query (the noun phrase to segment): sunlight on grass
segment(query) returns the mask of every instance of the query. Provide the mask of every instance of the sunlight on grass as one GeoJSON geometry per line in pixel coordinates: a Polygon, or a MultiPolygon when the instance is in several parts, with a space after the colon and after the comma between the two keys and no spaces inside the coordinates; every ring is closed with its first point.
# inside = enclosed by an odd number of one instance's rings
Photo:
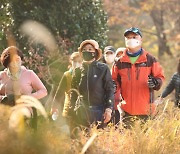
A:
{"type": "Polygon", "coordinates": [[[11,108],[1,105],[0,108],[0,122],[0,153],[66,153],[99,153],[97,154],[105,153],[109,154],[113,153],[136,153],[141,154],[145,153],[147,154],[158,153],[156,154],[165,153],[171,153],[171,154],[180,152],[180,116],[179,109],[173,107],[173,103],[169,101],[168,105],[162,105],[158,107],[159,111],[158,115],[152,120],[148,120],[145,124],[142,124],[141,121],[136,121],[133,128],[129,129],[124,129],[121,125],[116,129],[110,124],[103,130],[101,129],[97,130],[95,126],[90,129],[91,130],[83,129],[79,132],[79,137],[76,139],[71,139],[67,134],[63,133],[59,126],[54,122],[43,119],[40,119],[38,125],[38,130],[35,132],[30,129],[31,128],[26,127],[25,134],[23,138],[19,138],[16,133],[9,130],[8,127],[8,119],[11,112],[11,108]]]}

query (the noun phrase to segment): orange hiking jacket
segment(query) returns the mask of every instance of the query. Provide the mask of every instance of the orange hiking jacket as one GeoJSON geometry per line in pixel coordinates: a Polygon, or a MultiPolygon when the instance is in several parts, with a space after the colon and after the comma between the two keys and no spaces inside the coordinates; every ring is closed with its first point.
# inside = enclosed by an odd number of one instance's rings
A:
{"type": "Polygon", "coordinates": [[[154,113],[155,108],[154,104],[150,103],[150,97],[154,95],[154,90],[159,90],[161,86],[164,79],[162,68],[160,65],[152,55],[143,49],[142,53],[141,54],[135,63],[135,64],[130,63],[130,59],[126,53],[124,55],[120,60],[115,63],[112,69],[112,77],[115,82],[116,82],[117,86],[117,92],[119,89],[122,95],[122,96],[126,102],[126,104],[121,106],[124,111],[132,115],[149,115],[150,113],[154,113]],[[148,79],[148,75],[153,75],[157,80],[159,84],[160,85],[152,90],[152,94],[150,94],[150,90],[147,83],[148,79]]]}

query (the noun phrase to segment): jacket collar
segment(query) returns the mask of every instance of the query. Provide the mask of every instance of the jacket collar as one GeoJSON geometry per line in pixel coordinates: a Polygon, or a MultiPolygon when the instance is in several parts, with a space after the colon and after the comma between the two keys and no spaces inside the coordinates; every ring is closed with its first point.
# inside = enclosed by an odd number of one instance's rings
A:
{"type": "MultiPolygon", "coordinates": [[[[139,56],[139,57],[135,63],[139,63],[146,62],[147,61],[147,57],[146,56],[148,52],[143,49],[142,48],[142,52],[139,56]]],[[[120,62],[124,62],[131,63],[130,60],[129,56],[127,54],[127,50],[126,50],[124,55],[123,56],[120,60],[122,61],[120,62]]]]}
{"type": "Polygon", "coordinates": [[[88,64],[89,63],[83,63],[83,66],[88,66],[89,65],[90,66],[98,64],[97,63],[96,59],[95,61],[92,62],[88,64]]]}
{"type": "MultiPolygon", "coordinates": [[[[27,70],[25,66],[21,66],[21,71],[23,72],[27,70]]],[[[8,72],[8,69],[6,68],[3,70],[6,72],[8,72]]]]}

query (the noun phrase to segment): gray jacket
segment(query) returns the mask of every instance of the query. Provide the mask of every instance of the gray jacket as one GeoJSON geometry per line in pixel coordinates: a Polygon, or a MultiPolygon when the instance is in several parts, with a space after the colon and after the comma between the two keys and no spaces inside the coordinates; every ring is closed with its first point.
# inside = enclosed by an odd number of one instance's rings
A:
{"type": "Polygon", "coordinates": [[[176,101],[178,101],[179,103],[180,97],[180,74],[176,73],[172,76],[172,77],[170,81],[163,92],[161,97],[164,98],[168,95],[175,89],[175,97],[176,101]]]}

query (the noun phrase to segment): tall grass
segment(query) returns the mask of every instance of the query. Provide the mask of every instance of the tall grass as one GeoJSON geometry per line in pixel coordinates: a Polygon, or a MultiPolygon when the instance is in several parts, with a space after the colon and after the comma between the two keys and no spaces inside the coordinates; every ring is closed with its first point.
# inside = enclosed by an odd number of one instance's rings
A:
{"type": "Polygon", "coordinates": [[[179,110],[169,106],[167,111],[156,116],[153,120],[148,120],[143,126],[141,122],[142,121],[136,121],[134,127],[131,129],[125,129],[121,127],[119,129],[115,130],[111,127],[112,128],[107,128],[103,133],[98,136],[93,144],[91,149],[93,154],[94,153],[133,153],[144,154],[144,153],[148,154],[156,153],[154,154],[169,153],[179,153],[180,151],[180,115],[179,110]]]}
{"type": "Polygon", "coordinates": [[[136,121],[134,125],[131,129],[125,129],[120,124],[119,128],[115,129],[114,126],[110,125],[103,130],[101,129],[97,130],[96,127],[93,127],[88,131],[83,130],[79,132],[79,138],[75,139],[71,139],[68,134],[64,133],[58,123],[53,122],[42,119],[39,120],[38,130],[35,132],[28,127],[26,129],[25,133],[23,137],[19,137],[15,132],[9,130],[8,127],[9,108],[4,106],[0,106],[0,153],[19,153],[17,154],[26,153],[40,154],[53,153],[69,153],[67,154],[85,153],[112,154],[116,153],[135,154],[135,153],[142,154],[167,154],[176,154],[180,152],[180,114],[179,109],[173,107],[173,103],[171,101],[164,111],[164,105],[159,106],[159,111],[158,115],[151,120],[149,120],[144,124],[141,123],[141,121],[136,121]]]}

